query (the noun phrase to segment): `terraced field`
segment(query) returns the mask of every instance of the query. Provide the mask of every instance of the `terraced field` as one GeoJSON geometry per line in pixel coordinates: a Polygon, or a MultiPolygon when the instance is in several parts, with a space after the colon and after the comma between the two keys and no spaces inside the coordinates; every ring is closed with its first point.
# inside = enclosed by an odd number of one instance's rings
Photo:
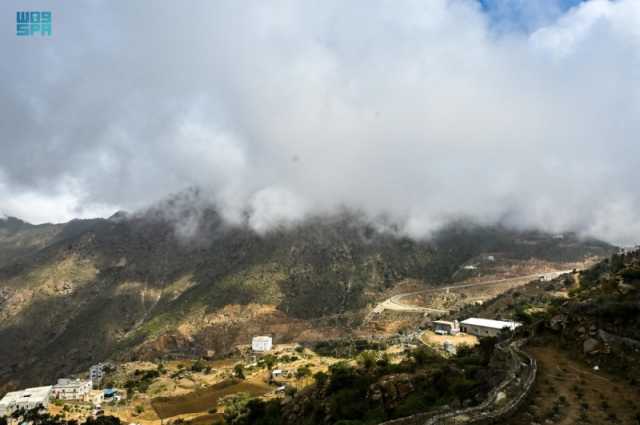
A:
{"type": "Polygon", "coordinates": [[[232,379],[223,381],[210,387],[188,394],[172,397],[160,397],[152,400],[151,404],[159,417],[164,419],[184,414],[204,412],[205,413],[216,407],[219,399],[227,395],[244,392],[257,396],[262,395],[272,390],[268,385],[253,381],[245,381],[232,379]]]}

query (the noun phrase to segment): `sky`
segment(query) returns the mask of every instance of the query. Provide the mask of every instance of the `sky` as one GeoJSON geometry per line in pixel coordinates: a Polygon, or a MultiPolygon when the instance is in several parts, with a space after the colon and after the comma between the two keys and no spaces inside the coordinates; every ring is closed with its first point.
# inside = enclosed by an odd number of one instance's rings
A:
{"type": "Polygon", "coordinates": [[[499,223],[554,232],[573,231],[625,245],[640,243],[640,2],[636,0],[491,0],[231,1],[155,2],[61,1],[0,2],[0,184],[0,212],[36,223],[108,215],[118,210],[136,211],[194,186],[232,222],[248,214],[250,223],[257,231],[346,207],[395,221],[409,235],[424,238],[452,219],[469,218],[482,224],[499,223]],[[16,37],[15,13],[27,9],[53,12],[52,37],[16,37]]]}

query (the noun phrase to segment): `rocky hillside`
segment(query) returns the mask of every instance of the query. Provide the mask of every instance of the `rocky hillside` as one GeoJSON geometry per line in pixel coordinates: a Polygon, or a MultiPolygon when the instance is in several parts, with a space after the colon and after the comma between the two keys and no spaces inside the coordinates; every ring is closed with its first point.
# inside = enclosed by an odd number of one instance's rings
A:
{"type": "Polygon", "coordinates": [[[509,291],[482,306],[467,308],[463,315],[480,315],[485,317],[508,318],[519,320],[529,325],[539,342],[556,346],[575,359],[626,381],[633,386],[640,386],[640,250],[616,254],[586,270],[564,275],[550,282],[533,282],[523,287],[509,291]]]}
{"type": "Polygon", "coordinates": [[[321,339],[341,332],[358,320],[359,312],[402,278],[413,278],[429,284],[447,281],[462,263],[484,252],[504,252],[515,258],[541,258],[554,261],[575,261],[591,255],[608,255],[613,247],[594,241],[581,241],[570,235],[560,238],[536,232],[518,232],[498,227],[487,228],[458,223],[442,231],[430,241],[411,240],[392,231],[382,231],[357,214],[348,212],[328,217],[314,217],[292,226],[276,228],[265,234],[258,234],[245,225],[226,224],[214,208],[195,208],[187,202],[171,200],[136,215],[120,213],[110,219],[76,220],[66,224],[33,226],[15,219],[0,220],[0,387],[47,382],[58,376],[83,370],[90,364],[108,358],[152,357],[170,354],[199,354],[207,350],[223,354],[257,333],[272,333],[277,341],[321,339]]]}
{"type": "Polygon", "coordinates": [[[35,226],[13,217],[8,217],[4,218],[0,213],[0,267],[7,265],[18,258],[35,252],[47,246],[58,234],[64,226],[58,225],[47,224],[35,226]]]}

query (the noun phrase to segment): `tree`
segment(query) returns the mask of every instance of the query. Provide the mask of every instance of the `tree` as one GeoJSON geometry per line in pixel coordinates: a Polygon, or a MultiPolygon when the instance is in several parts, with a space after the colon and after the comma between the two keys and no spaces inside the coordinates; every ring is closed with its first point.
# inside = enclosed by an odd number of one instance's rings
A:
{"type": "Polygon", "coordinates": [[[245,379],[244,368],[244,366],[243,365],[239,363],[234,366],[234,373],[237,378],[241,379],[245,379]]]}
{"type": "Polygon", "coordinates": [[[317,372],[317,373],[313,375],[313,377],[318,387],[322,387],[325,385],[329,378],[327,374],[323,372],[317,372]]]}
{"type": "Polygon", "coordinates": [[[203,371],[206,367],[206,365],[201,359],[197,359],[193,364],[192,363],[191,370],[195,372],[199,372],[203,371]]]}
{"type": "MultiPolygon", "coordinates": [[[[65,420],[59,416],[52,416],[47,413],[43,413],[42,408],[39,407],[28,411],[21,409],[13,413],[11,416],[20,422],[27,422],[33,425],[78,425],[78,422],[74,420],[69,421],[65,420]]],[[[121,423],[119,418],[112,416],[100,416],[97,418],[88,418],[82,425],[120,425],[121,423]]],[[[7,422],[6,418],[0,417],[0,425],[6,425],[7,422]]]]}
{"type": "Polygon", "coordinates": [[[112,416],[98,416],[98,417],[94,419],[90,417],[86,421],[83,425],[121,425],[121,422],[119,418],[112,416]]]}
{"type": "Polygon", "coordinates": [[[610,266],[611,270],[614,274],[618,272],[624,268],[624,259],[623,255],[613,254],[610,261],[610,266]]]}
{"type": "Polygon", "coordinates": [[[270,372],[275,365],[277,361],[276,357],[274,355],[268,354],[270,355],[266,355],[262,360],[264,364],[270,372]]]}
{"type": "Polygon", "coordinates": [[[248,423],[248,416],[249,412],[247,408],[247,405],[252,398],[250,394],[245,393],[237,393],[227,399],[224,403],[224,415],[225,423],[232,425],[244,425],[248,423]]]}
{"type": "Polygon", "coordinates": [[[296,379],[300,379],[299,380],[310,375],[311,373],[310,368],[307,366],[300,366],[296,371],[295,375],[296,379]]]}
{"type": "Polygon", "coordinates": [[[412,351],[411,351],[410,355],[414,361],[417,366],[423,366],[428,365],[429,361],[433,361],[438,360],[438,356],[430,349],[426,347],[419,347],[412,351]]]}
{"type": "Polygon", "coordinates": [[[366,350],[359,354],[357,359],[357,363],[362,367],[367,370],[371,369],[375,366],[378,359],[378,353],[372,350],[366,350]]]}

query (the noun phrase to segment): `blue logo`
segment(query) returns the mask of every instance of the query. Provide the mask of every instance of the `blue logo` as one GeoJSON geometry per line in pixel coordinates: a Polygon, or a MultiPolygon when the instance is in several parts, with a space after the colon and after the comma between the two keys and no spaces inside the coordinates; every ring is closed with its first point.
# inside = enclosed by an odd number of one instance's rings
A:
{"type": "Polygon", "coordinates": [[[52,36],[52,15],[51,11],[20,11],[16,13],[16,36],[33,36],[37,35],[44,36],[52,36]]]}

